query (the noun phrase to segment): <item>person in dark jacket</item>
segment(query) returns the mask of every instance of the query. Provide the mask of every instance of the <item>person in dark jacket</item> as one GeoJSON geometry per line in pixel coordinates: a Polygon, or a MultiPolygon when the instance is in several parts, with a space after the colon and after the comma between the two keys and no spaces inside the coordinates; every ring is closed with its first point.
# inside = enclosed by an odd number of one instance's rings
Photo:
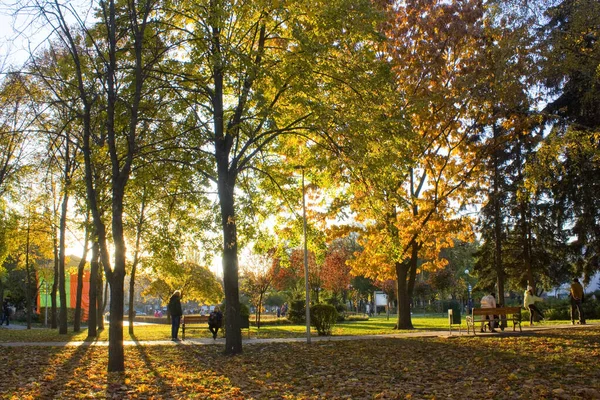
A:
{"type": "Polygon", "coordinates": [[[0,321],[0,325],[2,325],[5,321],[7,326],[9,325],[9,320],[11,311],[8,300],[6,299],[4,299],[2,313],[2,318],[0,321]]]}
{"type": "Polygon", "coordinates": [[[179,341],[178,336],[179,326],[181,321],[181,317],[183,313],[182,310],[180,298],[181,298],[181,292],[176,289],[170,298],[168,305],[168,310],[170,314],[171,318],[172,330],[172,341],[179,341]]]}
{"type": "Polygon", "coordinates": [[[217,338],[218,329],[222,327],[222,321],[223,315],[219,308],[220,307],[215,307],[214,311],[210,313],[208,322],[210,331],[213,335],[213,339],[217,338]]]}

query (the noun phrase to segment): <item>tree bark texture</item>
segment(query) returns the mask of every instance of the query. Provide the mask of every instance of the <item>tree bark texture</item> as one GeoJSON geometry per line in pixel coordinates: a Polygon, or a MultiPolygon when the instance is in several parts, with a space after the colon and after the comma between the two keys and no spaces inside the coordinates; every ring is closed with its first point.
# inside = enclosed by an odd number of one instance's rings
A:
{"type": "Polygon", "coordinates": [[[97,241],[93,238],[92,247],[92,251],[90,273],[89,307],[88,328],[88,338],[95,338],[98,333],[97,327],[98,309],[96,305],[98,296],[98,285],[99,265],[98,261],[99,253],[97,241]]]}

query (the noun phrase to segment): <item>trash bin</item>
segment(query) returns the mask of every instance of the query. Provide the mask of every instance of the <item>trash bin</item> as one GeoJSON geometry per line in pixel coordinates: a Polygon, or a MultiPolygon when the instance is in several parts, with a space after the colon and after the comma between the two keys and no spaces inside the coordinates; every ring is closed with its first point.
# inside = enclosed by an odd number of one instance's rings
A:
{"type": "Polygon", "coordinates": [[[461,313],[459,309],[448,309],[449,326],[450,325],[460,325],[461,323],[461,313]]]}

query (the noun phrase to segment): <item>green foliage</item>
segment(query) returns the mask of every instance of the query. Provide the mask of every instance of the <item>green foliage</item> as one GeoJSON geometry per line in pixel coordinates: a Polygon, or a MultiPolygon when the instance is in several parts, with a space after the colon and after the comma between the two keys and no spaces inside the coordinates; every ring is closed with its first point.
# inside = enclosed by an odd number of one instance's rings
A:
{"type": "MultiPolygon", "coordinates": [[[[550,320],[566,320],[570,319],[570,311],[569,307],[563,307],[559,308],[550,308],[544,311],[544,315],[545,319],[550,320]]],[[[529,315],[527,315],[527,319],[529,319],[529,315]]]]}
{"type": "Polygon", "coordinates": [[[146,297],[159,297],[165,304],[174,290],[181,290],[182,294],[182,300],[187,301],[194,301],[211,304],[218,303],[223,299],[223,290],[221,284],[217,279],[214,273],[204,266],[191,262],[184,262],[182,263],[169,265],[169,267],[162,270],[158,278],[154,279],[142,294],[146,297]]]}
{"type": "MultiPolygon", "coordinates": [[[[283,326],[290,325],[293,323],[289,320],[284,318],[280,318],[278,319],[261,319],[260,324],[261,329],[262,329],[267,326],[283,326]]],[[[251,326],[256,326],[256,321],[252,318],[251,317],[250,322],[251,326]]]]}
{"type": "Polygon", "coordinates": [[[351,315],[346,315],[344,316],[344,320],[349,322],[354,321],[367,321],[371,318],[368,315],[364,314],[349,314],[351,315]]]}
{"type": "Polygon", "coordinates": [[[337,320],[338,314],[334,306],[326,304],[318,304],[311,307],[310,311],[310,315],[311,323],[317,330],[319,336],[327,336],[331,335],[332,329],[335,324],[337,320]]]}
{"type": "MultiPolygon", "coordinates": [[[[240,303],[240,315],[243,317],[249,317],[250,315],[250,310],[248,306],[244,303],[240,303]]],[[[223,307],[225,306],[224,304],[223,307]]]]}
{"type": "Polygon", "coordinates": [[[290,306],[288,310],[288,318],[291,322],[296,323],[303,323],[306,319],[306,315],[305,300],[298,299],[290,301],[290,306]]]}

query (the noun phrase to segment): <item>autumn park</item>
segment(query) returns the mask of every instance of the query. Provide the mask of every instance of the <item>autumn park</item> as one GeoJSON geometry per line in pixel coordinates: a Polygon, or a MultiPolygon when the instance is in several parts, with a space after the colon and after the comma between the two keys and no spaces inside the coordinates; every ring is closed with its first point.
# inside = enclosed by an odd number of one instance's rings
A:
{"type": "Polygon", "coordinates": [[[596,0],[213,0],[1,0],[0,23],[0,399],[191,399],[600,399],[600,3],[596,0]]]}

